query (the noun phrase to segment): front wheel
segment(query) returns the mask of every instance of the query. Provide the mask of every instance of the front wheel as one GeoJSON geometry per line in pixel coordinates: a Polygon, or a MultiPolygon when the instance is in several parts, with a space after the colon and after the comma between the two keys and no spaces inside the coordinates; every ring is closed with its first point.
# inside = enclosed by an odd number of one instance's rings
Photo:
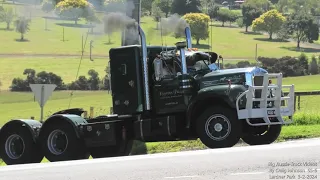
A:
{"type": "Polygon", "coordinates": [[[281,132],[282,126],[283,125],[272,125],[268,126],[264,126],[252,127],[248,128],[249,130],[243,134],[242,140],[246,143],[250,145],[259,145],[270,144],[274,142],[279,136],[281,132]]]}
{"type": "Polygon", "coordinates": [[[196,125],[197,134],[204,145],[205,145],[209,148],[218,148],[231,147],[238,143],[240,139],[242,130],[240,121],[237,118],[236,111],[229,108],[216,106],[212,107],[206,109],[200,116],[197,120],[196,125]]]}

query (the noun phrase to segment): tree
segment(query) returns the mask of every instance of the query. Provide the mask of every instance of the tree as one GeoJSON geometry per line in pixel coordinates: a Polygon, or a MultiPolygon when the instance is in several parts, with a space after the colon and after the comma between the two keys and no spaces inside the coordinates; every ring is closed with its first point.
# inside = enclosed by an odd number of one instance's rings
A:
{"type": "Polygon", "coordinates": [[[210,17],[208,15],[201,13],[189,13],[183,16],[183,17],[189,25],[192,33],[192,37],[196,39],[197,45],[199,45],[199,43],[200,39],[204,40],[208,38],[209,36],[208,22],[210,21],[210,17]]]}
{"type": "Polygon", "coordinates": [[[64,85],[63,81],[61,77],[51,72],[42,71],[38,73],[37,74],[37,75],[35,83],[40,84],[53,84],[57,85],[56,89],[59,90],[60,90],[64,89],[64,85]]]}
{"type": "Polygon", "coordinates": [[[85,18],[92,17],[95,12],[94,13],[94,8],[92,4],[89,3],[85,0],[65,0],[60,2],[59,2],[56,7],[56,11],[61,17],[73,19],[75,22],[76,25],[78,20],[80,18],[85,18]]]}
{"type": "Polygon", "coordinates": [[[162,16],[163,18],[164,14],[158,6],[154,3],[152,5],[152,15],[154,19],[157,23],[157,25],[156,29],[158,29],[159,23],[162,16]]]}
{"type": "Polygon", "coordinates": [[[262,10],[259,9],[253,5],[244,3],[242,6],[243,23],[245,26],[245,31],[248,32],[248,27],[252,25],[253,20],[257,18],[263,13],[262,10]]]}
{"type": "Polygon", "coordinates": [[[216,1],[208,0],[200,0],[201,5],[201,9],[200,10],[204,13],[208,14],[209,16],[209,11],[210,7],[214,6],[215,2],[216,1]]]}
{"type": "Polygon", "coordinates": [[[237,11],[230,11],[230,15],[228,20],[230,23],[230,27],[231,25],[231,24],[237,21],[237,19],[242,15],[239,15],[237,11]]]}
{"type": "Polygon", "coordinates": [[[208,14],[210,17],[212,19],[217,17],[219,9],[220,9],[219,6],[215,5],[210,5],[212,6],[209,6],[208,10],[208,14]]]}
{"type": "Polygon", "coordinates": [[[285,17],[276,10],[270,10],[263,14],[258,18],[253,21],[252,28],[255,31],[264,31],[268,33],[269,35],[269,39],[271,40],[273,34],[278,32],[280,31],[282,26],[286,19],[285,17]]]}
{"type": "Polygon", "coordinates": [[[318,40],[319,38],[319,32],[320,34],[319,29],[320,28],[319,25],[313,20],[311,21],[309,21],[309,31],[307,33],[308,42],[310,43],[314,43],[313,42],[318,40]]]}
{"type": "Polygon", "coordinates": [[[312,58],[310,65],[310,67],[309,71],[312,75],[317,74],[319,74],[319,68],[316,57],[313,55],[312,58]]]}
{"type": "Polygon", "coordinates": [[[246,0],[244,4],[245,5],[249,5],[264,12],[274,9],[276,7],[268,0],[246,0]]]}
{"type": "Polygon", "coordinates": [[[149,15],[152,15],[152,5],[154,1],[155,0],[141,0],[141,7],[142,11],[146,11],[149,12],[149,15]]]}
{"type": "Polygon", "coordinates": [[[88,85],[91,91],[92,90],[99,90],[99,85],[100,81],[98,72],[94,71],[96,70],[91,69],[88,71],[88,75],[90,76],[88,80],[88,85]]]}
{"type": "Polygon", "coordinates": [[[56,1],[50,0],[44,0],[42,3],[41,9],[43,9],[41,10],[47,13],[50,12],[55,9],[56,5],[56,1]]]}
{"type": "Polygon", "coordinates": [[[10,29],[10,25],[12,22],[15,16],[12,8],[11,7],[7,7],[9,8],[6,8],[2,11],[0,11],[0,22],[5,22],[7,26],[6,27],[7,31],[8,30],[10,29]]]}
{"type": "Polygon", "coordinates": [[[300,43],[303,42],[307,42],[307,41],[311,42],[314,40],[318,40],[319,34],[319,30],[315,30],[319,28],[317,27],[319,26],[315,25],[314,18],[310,15],[303,12],[299,12],[301,13],[294,13],[289,16],[285,24],[285,28],[287,29],[287,33],[290,34],[291,37],[296,40],[297,44],[297,48],[300,48],[300,43]]]}
{"type": "Polygon", "coordinates": [[[232,15],[232,14],[231,10],[223,8],[224,9],[219,9],[217,13],[216,19],[221,22],[222,22],[222,27],[224,27],[224,23],[230,20],[232,15]]]}
{"type": "Polygon", "coordinates": [[[287,12],[289,4],[289,0],[279,0],[275,5],[277,10],[282,13],[287,12]]]}
{"type": "Polygon", "coordinates": [[[108,13],[113,12],[124,13],[125,15],[126,11],[126,5],[124,1],[122,0],[106,0],[104,4],[104,11],[108,13]]]}
{"type": "Polygon", "coordinates": [[[172,5],[171,13],[174,14],[184,15],[188,13],[200,13],[201,11],[200,9],[201,5],[201,1],[199,0],[173,0],[172,5]]]}
{"type": "Polygon", "coordinates": [[[19,32],[21,35],[21,39],[19,40],[23,41],[24,39],[24,34],[28,32],[30,29],[30,20],[25,18],[26,17],[20,17],[15,21],[16,31],[19,32]]]}
{"type": "Polygon", "coordinates": [[[88,2],[88,3],[92,4],[95,8],[96,9],[102,9],[104,5],[105,0],[87,0],[88,2]]]}
{"type": "Polygon", "coordinates": [[[160,9],[164,14],[165,12],[165,15],[166,19],[171,11],[172,5],[173,0],[155,0],[154,3],[155,3],[154,5],[160,8],[160,9]]]}
{"type": "Polygon", "coordinates": [[[302,52],[298,58],[299,66],[301,66],[304,70],[306,75],[307,73],[308,75],[308,71],[309,61],[307,55],[303,53],[302,52]]]}

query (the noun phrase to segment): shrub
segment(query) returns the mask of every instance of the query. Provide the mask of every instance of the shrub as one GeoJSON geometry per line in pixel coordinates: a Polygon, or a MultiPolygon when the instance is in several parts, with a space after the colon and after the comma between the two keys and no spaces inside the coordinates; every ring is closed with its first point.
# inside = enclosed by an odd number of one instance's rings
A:
{"type": "Polygon", "coordinates": [[[293,57],[287,56],[286,56],[279,59],[275,58],[259,57],[258,60],[262,63],[262,67],[271,73],[277,73],[282,72],[284,77],[286,77],[301,76],[306,75],[306,71],[308,71],[308,65],[305,69],[304,58],[298,59],[293,57]]]}
{"type": "Polygon", "coordinates": [[[315,74],[319,74],[319,68],[315,55],[314,57],[313,55],[312,60],[310,64],[309,70],[310,74],[314,75],[315,74]]]}

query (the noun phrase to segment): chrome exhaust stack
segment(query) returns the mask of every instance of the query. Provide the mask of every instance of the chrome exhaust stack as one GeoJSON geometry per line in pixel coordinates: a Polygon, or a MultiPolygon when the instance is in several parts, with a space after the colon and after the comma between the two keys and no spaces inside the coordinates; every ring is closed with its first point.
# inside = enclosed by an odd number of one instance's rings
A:
{"type": "Polygon", "coordinates": [[[187,45],[187,43],[183,41],[181,42],[177,42],[176,44],[177,50],[181,51],[180,52],[180,56],[182,69],[182,74],[187,74],[187,66],[185,52],[185,48],[187,45]]]}
{"type": "Polygon", "coordinates": [[[147,54],[147,50],[146,39],[145,34],[140,25],[138,25],[138,29],[140,37],[141,42],[142,56],[143,62],[144,86],[144,95],[146,110],[150,110],[151,109],[150,100],[149,80],[148,74],[149,75],[148,67],[147,54]]]}
{"type": "Polygon", "coordinates": [[[191,36],[191,32],[190,27],[186,27],[185,29],[185,33],[187,44],[187,48],[192,48],[192,41],[190,40],[192,40],[191,36]]]}

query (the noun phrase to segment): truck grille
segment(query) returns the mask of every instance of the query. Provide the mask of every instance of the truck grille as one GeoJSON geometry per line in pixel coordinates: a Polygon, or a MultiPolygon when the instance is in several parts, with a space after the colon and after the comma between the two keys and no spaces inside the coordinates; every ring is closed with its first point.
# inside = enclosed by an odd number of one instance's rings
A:
{"type": "MultiPolygon", "coordinates": [[[[256,86],[262,86],[263,84],[263,76],[255,76],[253,80],[253,85],[256,86]]],[[[255,92],[255,97],[257,98],[261,98],[261,94],[262,90],[260,89],[256,89],[255,92]]]]}

